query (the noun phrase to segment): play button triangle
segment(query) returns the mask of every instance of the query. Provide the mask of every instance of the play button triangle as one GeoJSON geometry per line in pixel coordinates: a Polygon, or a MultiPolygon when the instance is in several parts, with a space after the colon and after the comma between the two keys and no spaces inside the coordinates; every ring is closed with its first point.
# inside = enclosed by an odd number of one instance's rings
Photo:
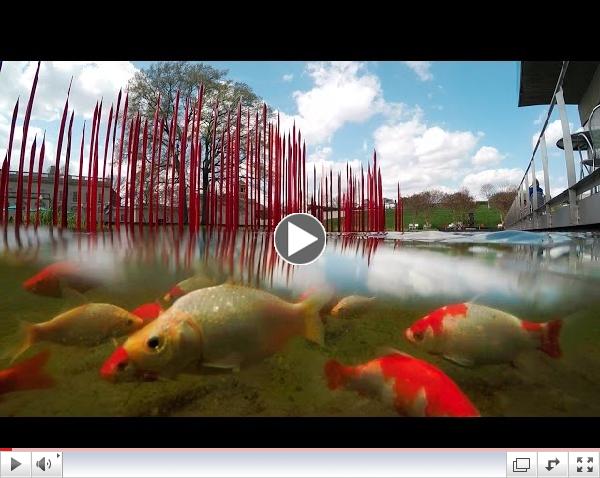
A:
{"type": "Polygon", "coordinates": [[[312,244],[318,241],[318,238],[312,234],[297,226],[290,221],[288,224],[288,256],[291,256],[296,253],[302,250],[312,244]]]}

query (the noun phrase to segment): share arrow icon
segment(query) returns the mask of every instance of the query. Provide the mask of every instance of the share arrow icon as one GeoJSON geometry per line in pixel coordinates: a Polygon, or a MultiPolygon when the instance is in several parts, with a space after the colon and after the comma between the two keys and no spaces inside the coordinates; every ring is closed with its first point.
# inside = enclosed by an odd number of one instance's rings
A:
{"type": "Polygon", "coordinates": [[[546,467],[545,468],[549,471],[550,471],[560,464],[560,462],[558,458],[556,458],[552,460],[548,460],[548,463],[546,467]]]}

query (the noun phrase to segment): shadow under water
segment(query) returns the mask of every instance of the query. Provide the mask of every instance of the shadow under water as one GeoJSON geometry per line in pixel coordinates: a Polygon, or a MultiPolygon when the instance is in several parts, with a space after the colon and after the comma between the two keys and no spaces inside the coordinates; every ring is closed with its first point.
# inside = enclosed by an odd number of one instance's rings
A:
{"type": "MultiPolygon", "coordinates": [[[[454,380],[484,416],[549,416],[600,415],[600,322],[598,316],[600,297],[600,237],[590,233],[536,233],[509,231],[494,233],[457,233],[423,232],[379,234],[328,234],[327,248],[319,260],[307,266],[293,266],[278,258],[271,233],[248,229],[201,229],[198,234],[167,227],[156,230],[123,229],[93,235],[45,228],[6,229],[0,240],[0,355],[18,345],[20,321],[39,324],[83,302],[105,302],[130,310],[163,297],[176,284],[192,276],[204,276],[218,284],[227,281],[267,290],[286,300],[296,301],[309,290],[331,289],[338,298],[354,294],[376,298],[372,305],[352,319],[335,319],[325,315],[325,343],[322,347],[300,338],[293,339],[284,349],[260,363],[231,374],[181,375],[176,379],[136,383],[110,383],[100,379],[99,368],[116,346],[111,342],[92,347],[36,344],[23,356],[23,360],[46,348],[52,352],[47,368],[57,382],[52,388],[0,394],[0,416],[144,416],[148,415],[209,416],[237,415],[306,416],[397,416],[396,412],[384,403],[345,391],[329,391],[322,368],[330,357],[348,364],[359,364],[377,357],[387,348],[395,348],[432,363],[454,380]],[[467,301],[494,307],[535,323],[563,319],[560,343],[564,355],[558,360],[536,350],[523,352],[514,363],[463,367],[424,351],[404,339],[404,330],[419,318],[440,306],[467,301]],[[58,261],[77,263],[97,279],[99,286],[82,293],[55,298],[32,294],[21,285],[44,267],[58,261]]],[[[0,370],[11,368],[10,358],[0,358],[0,370]]]]}

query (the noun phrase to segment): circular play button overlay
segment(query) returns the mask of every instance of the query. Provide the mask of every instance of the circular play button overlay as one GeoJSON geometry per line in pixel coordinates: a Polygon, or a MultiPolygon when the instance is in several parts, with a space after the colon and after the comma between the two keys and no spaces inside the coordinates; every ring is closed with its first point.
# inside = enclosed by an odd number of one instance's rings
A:
{"type": "Polygon", "coordinates": [[[307,265],[317,260],[324,251],[326,244],[326,233],[322,224],[313,215],[302,213],[295,213],[287,216],[280,221],[275,230],[274,237],[275,248],[279,256],[285,261],[294,265],[307,265]]]}

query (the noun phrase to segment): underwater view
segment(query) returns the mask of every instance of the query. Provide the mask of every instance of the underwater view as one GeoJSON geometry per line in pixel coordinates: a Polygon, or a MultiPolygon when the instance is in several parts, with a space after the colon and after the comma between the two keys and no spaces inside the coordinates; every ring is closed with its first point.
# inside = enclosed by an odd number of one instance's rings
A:
{"type": "Polygon", "coordinates": [[[273,234],[252,229],[202,228],[197,233],[186,228],[130,229],[92,234],[43,227],[17,230],[8,225],[0,242],[0,416],[575,416],[600,416],[600,293],[600,235],[590,232],[446,232],[328,233],[325,253],[313,264],[295,267],[281,260],[274,249],[273,234]]]}

